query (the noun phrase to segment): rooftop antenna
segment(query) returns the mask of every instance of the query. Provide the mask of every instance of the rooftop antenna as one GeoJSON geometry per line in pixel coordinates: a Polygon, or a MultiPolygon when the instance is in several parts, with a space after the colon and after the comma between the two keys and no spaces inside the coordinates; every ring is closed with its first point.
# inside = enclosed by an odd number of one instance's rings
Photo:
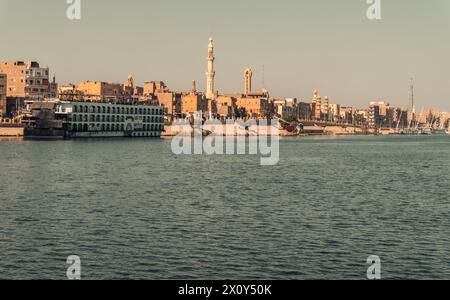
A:
{"type": "Polygon", "coordinates": [[[414,96],[414,79],[412,76],[410,79],[410,98],[412,113],[415,114],[416,112],[415,101],[414,96]]]}

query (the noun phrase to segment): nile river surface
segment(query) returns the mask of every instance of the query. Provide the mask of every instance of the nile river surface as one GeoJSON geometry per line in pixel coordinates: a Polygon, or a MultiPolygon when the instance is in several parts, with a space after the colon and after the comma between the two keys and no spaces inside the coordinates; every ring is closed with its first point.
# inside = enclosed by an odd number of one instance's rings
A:
{"type": "Polygon", "coordinates": [[[82,279],[365,279],[369,255],[378,255],[382,262],[382,276],[386,279],[450,279],[450,201],[449,197],[450,136],[418,136],[414,137],[360,137],[283,139],[280,144],[280,164],[273,166],[261,167],[257,156],[177,156],[171,153],[170,140],[121,139],[42,142],[36,141],[0,141],[0,279],[66,279],[67,256],[76,254],[82,258],[82,279]]]}

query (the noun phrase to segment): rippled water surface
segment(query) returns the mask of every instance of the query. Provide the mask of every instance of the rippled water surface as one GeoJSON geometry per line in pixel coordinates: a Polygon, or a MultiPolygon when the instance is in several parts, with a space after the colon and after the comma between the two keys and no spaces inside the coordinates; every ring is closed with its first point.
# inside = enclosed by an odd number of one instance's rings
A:
{"type": "Polygon", "coordinates": [[[171,153],[169,140],[83,140],[48,142],[28,141],[0,141],[0,279],[64,279],[66,275],[66,258],[74,253],[82,258],[82,278],[90,279],[365,279],[368,255],[381,256],[383,278],[430,278],[450,279],[450,201],[449,197],[450,137],[424,137],[361,137],[285,139],[280,142],[280,164],[270,167],[261,167],[257,156],[176,156],[171,153]]]}

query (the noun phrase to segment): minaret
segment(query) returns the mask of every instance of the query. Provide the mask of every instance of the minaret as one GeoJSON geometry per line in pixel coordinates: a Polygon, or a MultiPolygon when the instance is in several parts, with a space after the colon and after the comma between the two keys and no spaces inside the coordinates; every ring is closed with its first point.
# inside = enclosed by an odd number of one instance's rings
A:
{"type": "Polygon", "coordinates": [[[316,119],[320,121],[321,119],[321,107],[322,105],[321,96],[317,96],[316,101],[316,110],[315,115],[316,119]]]}
{"type": "Polygon", "coordinates": [[[322,103],[321,98],[318,94],[318,90],[314,90],[314,92],[312,104],[312,114],[314,117],[314,119],[319,120],[321,119],[321,115],[322,103]]]}
{"type": "Polygon", "coordinates": [[[313,98],[310,106],[311,108],[311,119],[315,119],[316,111],[317,99],[318,95],[318,91],[316,90],[314,90],[313,94],[313,98]]]}
{"type": "Polygon", "coordinates": [[[192,86],[191,93],[193,94],[197,94],[196,83],[196,82],[194,79],[192,82],[192,86]]]}
{"type": "Polygon", "coordinates": [[[324,104],[322,106],[322,112],[325,116],[325,120],[328,121],[329,107],[329,97],[327,96],[325,96],[324,100],[324,104]]]}
{"type": "Polygon", "coordinates": [[[246,69],[244,73],[245,81],[245,94],[248,95],[251,93],[252,89],[252,71],[249,67],[248,69],[246,69]]]}
{"type": "Polygon", "coordinates": [[[208,59],[207,57],[208,66],[206,74],[207,81],[206,90],[206,98],[214,100],[215,98],[215,84],[214,79],[215,81],[214,61],[215,59],[214,54],[214,50],[213,39],[211,38],[209,39],[208,52],[208,59]]]}
{"type": "Polygon", "coordinates": [[[315,104],[317,104],[317,101],[319,97],[318,92],[318,90],[314,90],[313,99],[312,103],[315,104]]]}

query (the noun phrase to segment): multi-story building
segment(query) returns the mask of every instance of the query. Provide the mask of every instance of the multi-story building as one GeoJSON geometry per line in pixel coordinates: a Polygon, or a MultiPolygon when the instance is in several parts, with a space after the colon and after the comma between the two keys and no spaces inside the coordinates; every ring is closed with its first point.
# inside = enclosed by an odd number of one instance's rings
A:
{"type": "Polygon", "coordinates": [[[32,61],[28,62],[18,61],[0,61],[0,73],[3,73],[7,75],[7,81],[6,96],[12,98],[23,98],[40,100],[51,97],[51,88],[55,87],[49,82],[49,67],[40,67],[39,63],[32,61]]]}
{"type": "MultiPolygon", "coordinates": [[[[181,115],[182,105],[182,93],[173,92],[167,91],[163,91],[161,92],[156,92],[155,96],[159,105],[163,106],[164,108],[165,115],[172,118],[181,115]]],[[[146,94],[148,95],[146,96],[150,95],[152,94],[146,94]]]]}
{"type": "Polygon", "coordinates": [[[272,101],[274,106],[275,112],[278,116],[282,118],[282,119],[291,118],[297,119],[298,118],[298,114],[297,99],[295,98],[277,98],[272,101]]]}
{"type": "Polygon", "coordinates": [[[99,82],[97,81],[93,82],[88,81],[82,82],[78,85],[78,91],[82,93],[86,98],[92,101],[115,100],[119,100],[124,98],[124,89],[122,84],[116,83],[99,82]]]}
{"type": "Polygon", "coordinates": [[[352,124],[359,126],[367,126],[369,115],[369,111],[366,109],[355,109],[353,115],[353,119],[352,124]]]}
{"type": "Polygon", "coordinates": [[[6,74],[0,74],[0,118],[4,115],[6,115],[6,111],[7,103],[6,96],[7,78],[6,74]]]}
{"type": "Polygon", "coordinates": [[[381,127],[381,123],[382,123],[380,111],[380,106],[372,102],[369,107],[369,126],[372,127],[381,127]]]}
{"type": "Polygon", "coordinates": [[[310,104],[311,103],[299,102],[298,105],[298,116],[300,120],[306,120],[304,121],[311,120],[313,116],[312,108],[310,104]]]}
{"type": "Polygon", "coordinates": [[[326,121],[330,121],[329,103],[329,97],[325,95],[324,102],[322,105],[321,110],[322,116],[322,120],[326,121]]]}
{"type": "Polygon", "coordinates": [[[263,118],[266,117],[269,112],[269,102],[267,98],[237,98],[236,103],[237,108],[241,108],[245,109],[246,112],[249,117],[263,118]]]}
{"type": "Polygon", "coordinates": [[[229,96],[219,96],[216,101],[217,111],[218,116],[222,118],[229,118],[234,117],[234,116],[236,109],[236,103],[237,99],[235,97],[229,96]]]}
{"type": "Polygon", "coordinates": [[[167,87],[163,81],[152,81],[150,82],[145,82],[144,84],[143,91],[143,95],[146,96],[153,96],[157,94],[158,93],[164,93],[169,91],[167,87]]]}
{"type": "Polygon", "coordinates": [[[331,104],[330,107],[330,120],[333,121],[339,121],[340,117],[340,105],[338,104],[331,104]]]}
{"type": "Polygon", "coordinates": [[[351,107],[341,107],[340,110],[340,121],[346,124],[353,124],[353,118],[354,120],[353,112],[353,108],[351,107]]]}
{"type": "Polygon", "coordinates": [[[409,118],[409,114],[408,110],[406,110],[398,109],[397,111],[396,128],[407,128],[409,127],[409,123],[408,118],[409,118]]]}
{"type": "Polygon", "coordinates": [[[191,115],[199,111],[206,112],[208,109],[208,102],[204,96],[203,95],[195,94],[188,94],[190,95],[186,95],[182,96],[181,113],[181,114],[186,115],[191,115]]]}
{"type": "Polygon", "coordinates": [[[58,96],[63,95],[61,94],[74,93],[77,91],[77,86],[74,84],[68,83],[70,84],[60,85],[58,88],[58,96]]]}
{"type": "Polygon", "coordinates": [[[384,102],[371,102],[369,108],[369,126],[378,128],[385,127],[390,127],[392,126],[393,118],[393,111],[391,111],[388,103],[384,102]]]}

